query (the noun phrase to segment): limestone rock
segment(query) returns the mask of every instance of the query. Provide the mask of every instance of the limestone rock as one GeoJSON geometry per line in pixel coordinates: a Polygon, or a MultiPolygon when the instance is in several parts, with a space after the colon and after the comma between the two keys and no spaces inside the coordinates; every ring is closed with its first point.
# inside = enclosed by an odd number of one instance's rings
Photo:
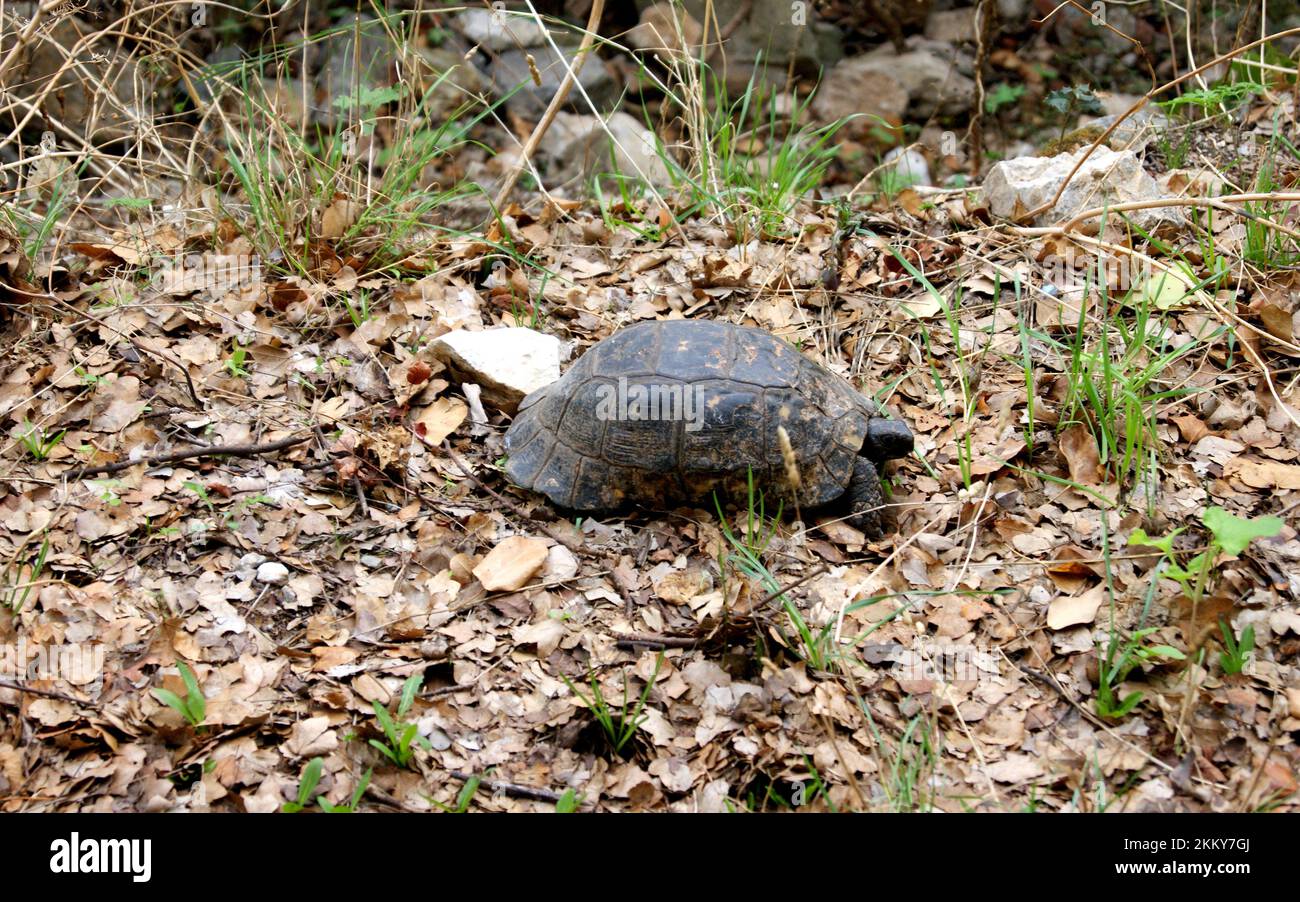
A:
{"type": "MultiPolygon", "coordinates": [[[[1131,151],[1117,152],[1103,146],[1096,149],[1070,181],[1057,206],[1034,219],[1035,224],[1044,226],[1067,220],[1085,210],[1112,204],[1158,199],[1162,195],[1156,182],[1143,168],[1138,156],[1131,151]]],[[[1023,157],[999,162],[990,169],[983,186],[984,197],[991,213],[1000,218],[1011,219],[1050,200],[1087,148],[1070,153],[1049,157],[1023,157]]],[[[1164,225],[1180,225],[1185,221],[1178,207],[1156,207],[1126,213],[1134,223],[1145,230],[1164,225]]],[[[1083,225],[1085,230],[1095,231],[1100,225],[1100,219],[1083,225]]]]}
{"type": "Polygon", "coordinates": [[[431,349],[435,357],[447,364],[452,373],[459,381],[475,383],[481,387],[485,402],[511,413],[528,393],[559,379],[560,343],[556,338],[520,326],[480,331],[455,330],[438,338],[431,349]]]}

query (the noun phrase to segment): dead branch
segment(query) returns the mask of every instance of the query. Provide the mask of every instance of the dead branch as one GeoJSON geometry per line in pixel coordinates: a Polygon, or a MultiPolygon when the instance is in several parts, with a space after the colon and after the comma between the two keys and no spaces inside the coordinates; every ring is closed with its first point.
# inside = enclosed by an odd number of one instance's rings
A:
{"type": "Polygon", "coordinates": [[[280,440],[259,444],[241,444],[200,446],[151,456],[137,460],[131,460],[82,468],[68,477],[71,482],[93,476],[119,472],[141,464],[151,467],[184,460],[219,456],[252,457],[281,450],[307,442],[312,438],[311,434],[286,437],[280,440]]]}

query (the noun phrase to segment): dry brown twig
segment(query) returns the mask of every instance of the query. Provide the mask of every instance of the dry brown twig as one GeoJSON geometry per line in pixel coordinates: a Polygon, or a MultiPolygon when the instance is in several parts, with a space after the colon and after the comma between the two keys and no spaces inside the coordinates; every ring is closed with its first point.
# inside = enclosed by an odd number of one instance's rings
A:
{"type": "Polygon", "coordinates": [[[94,702],[77,698],[67,694],[52,690],[39,689],[25,684],[0,677],[0,689],[8,689],[24,694],[64,701],[86,708],[98,709],[99,705],[94,702]]]}
{"type": "Polygon", "coordinates": [[[193,447],[177,451],[154,455],[136,460],[129,460],[83,468],[67,476],[71,482],[93,476],[118,472],[143,464],[149,467],[185,460],[218,456],[252,457],[288,448],[312,440],[312,433],[294,435],[274,441],[260,444],[236,444],[193,447]]]}
{"type": "MultiPolygon", "coordinates": [[[[464,462],[452,449],[448,441],[443,440],[441,447],[464,476],[475,486],[488,494],[522,520],[527,521],[533,520],[525,512],[512,502],[482,483],[470,470],[464,462]]],[[[572,551],[576,551],[581,548],[581,540],[571,533],[567,534],[544,523],[533,521],[550,537],[572,551]]],[[[408,426],[413,435],[422,443],[431,448],[437,449],[437,446],[408,426]]]]}
{"type": "MultiPolygon", "coordinates": [[[[587,24],[573,64],[567,68],[566,76],[548,105],[542,117],[524,145],[515,163],[507,174],[493,202],[494,215],[503,208],[525,166],[530,165],[530,160],[576,81],[578,74],[590,53],[603,12],[605,0],[593,0],[587,24]]],[[[534,12],[537,23],[541,28],[541,18],[534,12]]]]}

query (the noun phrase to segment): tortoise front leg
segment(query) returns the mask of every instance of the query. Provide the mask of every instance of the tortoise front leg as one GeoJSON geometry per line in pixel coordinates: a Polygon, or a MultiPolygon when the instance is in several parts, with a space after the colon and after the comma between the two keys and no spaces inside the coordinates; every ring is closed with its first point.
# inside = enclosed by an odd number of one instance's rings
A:
{"type": "Polygon", "coordinates": [[[847,522],[859,529],[872,539],[880,539],[886,535],[890,519],[887,515],[884,493],[876,466],[870,459],[858,456],[855,460],[853,473],[845,493],[848,500],[849,512],[847,522]]]}

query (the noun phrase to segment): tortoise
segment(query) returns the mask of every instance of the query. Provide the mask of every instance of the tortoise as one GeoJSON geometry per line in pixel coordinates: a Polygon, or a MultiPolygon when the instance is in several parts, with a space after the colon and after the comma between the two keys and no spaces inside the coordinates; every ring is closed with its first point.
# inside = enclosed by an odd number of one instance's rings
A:
{"type": "Polygon", "coordinates": [[[688,501],[707,497],[712,490],[734,496],[745,491],[752,472],[753,484],[808,509],[846,502],[848,522],[877,539],[887,530],[880,470],[884,461],[905,456],[914,448],[911,430],[844,380],[762,329],[702,320],[639,322],[593,345],[560,379],[525,396],[506,434],[507,476],[515,485],[541,493],[558,507],[577,512],[608,512],[630,502],[688,501]],[[797,488],[792,485],[783,459],[781,426],[798,466],[797,488]]]}

